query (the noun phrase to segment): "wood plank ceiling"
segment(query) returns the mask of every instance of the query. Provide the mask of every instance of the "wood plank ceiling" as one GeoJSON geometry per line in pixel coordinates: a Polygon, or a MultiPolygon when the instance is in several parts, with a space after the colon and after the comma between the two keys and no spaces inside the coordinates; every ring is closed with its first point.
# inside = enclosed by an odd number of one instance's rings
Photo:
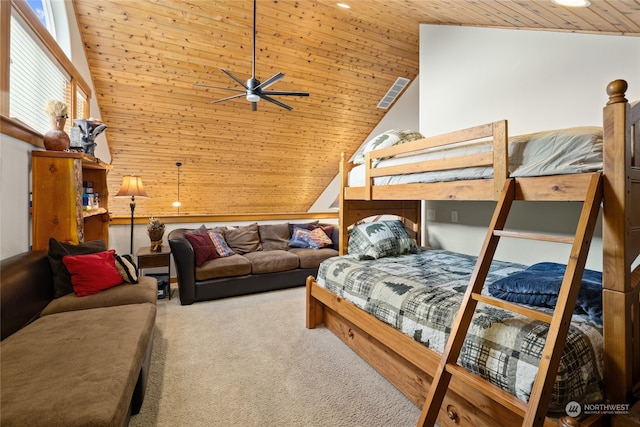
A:
{"type": "MultiPolygon", "coordinates": [[[[640,0],[592,0],[589,8],[574,9],[559,6],[548,0],[345,0],[352,8],[338,8],[335,0],[258,0],[257,17],[256,77],[262,81],[280,71],[287,75],[269,90],[309,91],[310,97],[277,97],[294,108],[291,112],[264,101],[258,102],[258,111],[252,113],[249,102],[242,98],[211,105],[210,101],[235,94],[228,91],[195,87],[194,82],[236,88],[240,87],[218,69],[222,66],[244,81],[251,76],[252,0],[73,0],[102,118],[110,126],[106,132],[114,166],[108,177],[111,197],[117,192],[123,175],[134,173],[142,177],[150,198],[137,203],[136,214],[143,216],[166,216],[178,213],[171,203],[177,199],[177,162],[181,162],[180,185],[181,215],[306,212],[337,173],[340,152],[353,153],[387,112],[375,107],[398,76],[415,80],[419,63],[419,23],[461,25],[632,35],[640,36],[640,0]]],[[[110,199],[113,216],[129,215],[128,199],[110,199]]]]}

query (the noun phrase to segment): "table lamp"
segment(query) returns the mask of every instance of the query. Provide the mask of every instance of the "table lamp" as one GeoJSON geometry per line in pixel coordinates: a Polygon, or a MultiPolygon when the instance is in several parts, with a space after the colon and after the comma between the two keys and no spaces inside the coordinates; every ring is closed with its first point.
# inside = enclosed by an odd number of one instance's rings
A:
{"type": "Polygon", "coordinates": [[[130,242],[130,253],[133,254],[133,231],[134,221],[135,199],[136,196],[141,197],[149,197],[144,189],[141,177],[133,175],[128,175],[123,177],[122,185],[115,197],[126,197],[131,196],[130,208],[131,210],[131,219],[130,242]]]}

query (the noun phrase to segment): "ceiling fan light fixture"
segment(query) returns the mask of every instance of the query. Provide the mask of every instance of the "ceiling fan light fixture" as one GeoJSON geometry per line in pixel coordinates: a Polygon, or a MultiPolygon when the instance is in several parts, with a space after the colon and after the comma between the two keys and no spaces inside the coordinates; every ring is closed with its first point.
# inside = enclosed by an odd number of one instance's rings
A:
{"type": "Polygon", "coordinates": [[[246,98],[249,102],[257,102],[260,100],[260,96],[256,94],[248,94],[247,93],[246,98]]]}
{"type": "Polygon", "coordinates": [[[562,6],[573,7],[587,7],[591,4],[589,0],[552,0],[552,2],[562,6]]]}

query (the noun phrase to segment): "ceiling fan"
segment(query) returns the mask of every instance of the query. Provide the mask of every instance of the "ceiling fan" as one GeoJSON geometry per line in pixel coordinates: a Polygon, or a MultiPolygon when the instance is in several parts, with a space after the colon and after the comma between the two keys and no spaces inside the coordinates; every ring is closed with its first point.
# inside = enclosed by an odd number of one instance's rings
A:
{"type": "Polygon", "coordinates": [[[247,101],[251,102],[252,111],[257,111],[257,103],[261,98],[288,110],[292,110],[292,107],[271,97],[280,95],[285,96],[309,96],[309,92],[282,91],[264,90],[286,76],[280,72],[261,83],[255,76],[256,42],[256,0],[254,0],[253,17],[253,35],[252,58],[252,71],[251,78],[247,80],[246,84],[227,70],[221,67],[220,70],[239,84],[245,89],[239,89],[195,83],[194,86],[198,86],[240,92],[240,93],[221,99],[211,101],[211,103],[217,103],[244,96],[246,97],[247,101]]]}

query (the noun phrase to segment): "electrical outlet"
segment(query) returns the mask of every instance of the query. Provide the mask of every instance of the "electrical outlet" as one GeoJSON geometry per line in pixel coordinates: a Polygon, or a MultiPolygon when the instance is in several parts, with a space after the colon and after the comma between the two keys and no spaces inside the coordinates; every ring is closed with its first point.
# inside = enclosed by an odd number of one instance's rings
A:
{"type": "Polygon", "coordinates": [[[436,213],[435,209],[427,209],[427,220],[431,221],[435,221],[436,219],[436,213]]]}
{"type": "Polygon", "coordinates": [[[457,223],[458,221],[458,211],[451,211],[451,222],[453,223],[457,223]]]}

